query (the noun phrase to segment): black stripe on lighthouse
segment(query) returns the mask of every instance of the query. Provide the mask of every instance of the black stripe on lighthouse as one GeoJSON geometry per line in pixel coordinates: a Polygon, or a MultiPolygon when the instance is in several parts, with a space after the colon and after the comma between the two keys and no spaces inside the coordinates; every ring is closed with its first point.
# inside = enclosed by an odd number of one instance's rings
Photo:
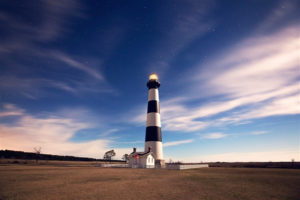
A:
{"type": "Polygon", "coordinates": [[[146,137],[145,141],[162,141],[161,132],[161,127],[153,126],[149,126],[151,127],[147,127],[146,130],[146,137]]]}
{"type": "Polygon", "coordinates": [[[150,100],[152,101],[148,101],[148,106],[147,113],[156,112],[156,113],[160,113],[159,106],[159,102],[155,100],[150,100]]]}

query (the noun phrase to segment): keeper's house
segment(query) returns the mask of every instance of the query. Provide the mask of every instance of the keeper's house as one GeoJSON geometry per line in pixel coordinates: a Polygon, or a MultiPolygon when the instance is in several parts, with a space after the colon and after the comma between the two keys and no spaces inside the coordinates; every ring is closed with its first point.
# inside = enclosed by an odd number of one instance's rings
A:
{"type": "Polygon", "coordinates": [[[129,161],[128,163],[129,167],[134,168],[154,168],[155,166],[155,160],[154,155],[150,147],[147,152],[136,152],[136,148],[133,148],[133,152],[129,155],[129,161]]]}

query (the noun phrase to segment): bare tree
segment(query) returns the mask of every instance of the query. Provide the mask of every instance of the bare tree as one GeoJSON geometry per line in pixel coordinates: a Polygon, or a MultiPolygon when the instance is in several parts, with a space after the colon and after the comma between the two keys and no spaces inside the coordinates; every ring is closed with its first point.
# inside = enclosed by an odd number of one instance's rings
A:
{"type": "Polygon", "coordinates": [[[115,150],[111,150],[109,151],[108,151],[104,154],[103,159],[107,160],[111,160],[112,158],[113,157],[117,154],[113,151],[115,150]]]}
{"type": "Polygon", "coordinates": [[[294,167],[295,163],[295,159],[293,157],[291,160],[292,169],[294,167]]]}
{"type": "Polygon", "coordinates": [[[34,146],[34,151],[36,155],[36,163],[38,163],[39,157],[40,159],[41,149],[43,149],[39,146],[35,147],[34,146]]]}
{"type": "Polygon", "coordinates": [[[127,162],[129,159],[129,155],[128,154],[124,154],[122,157],[122,161],[123,160],[127,162]]]}

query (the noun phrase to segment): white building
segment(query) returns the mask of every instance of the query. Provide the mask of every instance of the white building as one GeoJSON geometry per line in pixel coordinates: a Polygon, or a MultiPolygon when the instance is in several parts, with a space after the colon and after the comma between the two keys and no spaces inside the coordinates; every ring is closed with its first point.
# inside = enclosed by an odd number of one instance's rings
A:
{"type": "Polygon", "coordinates": [[[132,153],[129,156],[128,166],[134,168],[154,168],[155,166],[155,160],[153,152],[152,153],[151,148],[146,152],[136,152],[136,148],[134,148],[132,153]]]}

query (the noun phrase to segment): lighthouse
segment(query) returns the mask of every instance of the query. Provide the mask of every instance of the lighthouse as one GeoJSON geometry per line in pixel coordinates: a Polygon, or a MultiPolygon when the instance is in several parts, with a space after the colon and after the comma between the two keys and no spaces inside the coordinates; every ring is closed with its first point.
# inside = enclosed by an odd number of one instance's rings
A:
{"type": "Polygon", "coordinates": [[[158,80],[158,76],[155,74],[150,74],[149,79],[147,83],[148,91],[148,104],[147,113],[146,128],[145,143],[145,147],[144,152],[137,152],[135,147],[133,148],[133,152],[128,156],[129,160],[128,161],[128,166],[134,168],[165,168],[165,163],[163,159],[162,142],[161,125],[160,114],[159,97],[158,88],[161,86],[158,80]]]}
{"type": "Polygon", "coordinates": [[[146,125],[145,146],[145,152],[149,149],[151,149],[154,155],[155,161],[155,165],[158,167],[163,167],[164,165],[163,155],[162,144],[161,121],[160,116],[159,93],[158,89],[160,86],[160,82],[159,82],[157,74],[150,74],[149,79],[147,83],[148,91],[148,101],[147,116],[146,125]]]}

